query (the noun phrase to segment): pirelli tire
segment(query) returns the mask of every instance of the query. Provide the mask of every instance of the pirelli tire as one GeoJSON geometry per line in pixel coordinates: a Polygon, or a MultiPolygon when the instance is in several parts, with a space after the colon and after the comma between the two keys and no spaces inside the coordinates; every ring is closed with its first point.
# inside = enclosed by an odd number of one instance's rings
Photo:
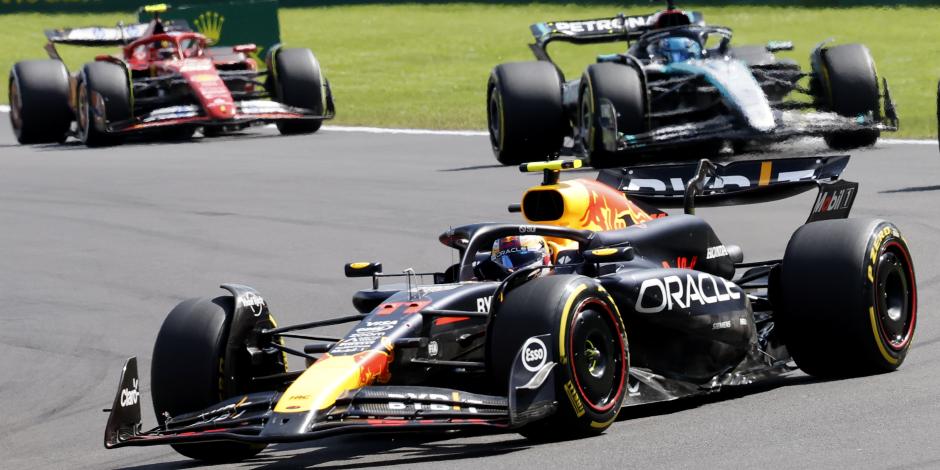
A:
{"type": "Polygon", "coordinates": [[[543,61],[531,61],[500,64],[491,72],[487,87],[487,117],[490,140],[495,157],[502,165],[511,165],[546,159],[559,151],[569,130],[562,103],[562,86],[563,78],[553,64],[543,61]]]}
{"type": "Polygon", "coordinates": [[[89,147],[98,147],[118,144],[121,140],[120,136],[110,132],[109,127],[115,123],[130,120],[132,115],[129,77],[125,67],[112,62],[96,61],[85,64],[78,78],[75,104],[77,127],[77,137],[89,147]]]}
{"type": "MultiPolygon", "coordinates": [[[[236,371],[234,380],[225,380],[222,372],[229,338],[230,322],[233,316],[234,300],[233,296],[222,296],[214,298],[193,298],[180,303],[168,314],[159,332],[154,346],[151,365],[151,392],[155,415],[160,425],[164,425],[166,417],[201,410],[227,398],[249,391],[252,371],[245,370],[236,371]],[[225,384],[233,382],[239,390],[227,390],[225,384]]],[[[231,442],[209,442],[171,445],[177,452],[187,457],[208,462],[229,462],[238,461],[254,456],[265,448],[266,444],[231,442]]],[[[259,319],[258,326],[273,327],[275,321],[269,316],[259,319]]],[[[261,367],[279,368],[282,373],[285,368],[283,364],[266,364],[261,367]]]]}
{"type": "MultiPolygon", "coordinates": [[[[325,82],[318,60],[310,49],[302,48],[284,48],[275,50],[268,60],[269,70],[274,70],[276,96],[278,101],[289,106],[304,108],[312,111],[318,115],[323,115],[325,108],[324,102],[325,82]]],[[[280,133],[286,135],[315,133],[322,126],[322,119],[293,119],[277,121],[276,125],[280,133]]]]}
{"type": "MultiPolygon", "coordinates": [[[[867,47],[861,44],[844,44],[823,49],[820,53],[819,60],[814,62],[814,71],[820,86],[818,98],[826,109],[843,116],[855,118],[862,115],[871,115],[876,121],[881,118],[879,85],[875,63],[867,47]]],[[[875,145],[880,133],[876,130],[860,130],[836,132],[824,136],[827,145],[833,149],[844,150],[875,145]]]]}
{"type": "Polygon", "coordinates": [[[845,219],[814,222],[803,226],[795,232],[788,245],[779,272],[779,295],[772,295],[772,300],[781,306],[777,320],[784,342],[797,365],[810,375],[827,378],[854,376],[893,371],[902,364],[910,347],[917,321],[917,290],[913,263],[906,243],[896,226],[887,221],[875,219],[845,219]]]}
{"type": "Polygon", "coordinates": [[[556,386],[557,411],[548,418],[522,427],[519,432],[530,439],[542,441],[570,439],[600,434],[614,422],[626,395],[629,365],[628,344],[622,320],[614,301],[595,279],[576,275],[549,275],[531,280],[507,292],[503,301],[496,308],[487,335],[487,355],[494,382],[502,389],[508,386],[508,379],[516,353],[534,336],[550,333],[553,368],[556,386]]]}
{"type": "Polygon", "coordinates": [[[69,104],[69,78],[67,69],[60,60],[46,60],[19,61],[11,69],[8,82],[11,126],[19,144],[60,143],[66,140],[73,117],[69,104]]]}
{"type": "Polygon", "coordinates": [[[588,154],[592,167],[601,168],[627,164],[623,156],[605,149],[602,136],[599,109],[603,100],[609,101],[615,108],[618,133],[627,134],[639,134],[648,131],[647,112],[647,92],[641,73],[632,66],[616,63],[599,63],[590,65],[582,75],[579,103],[579,132],[582,146],[588,154]]]}

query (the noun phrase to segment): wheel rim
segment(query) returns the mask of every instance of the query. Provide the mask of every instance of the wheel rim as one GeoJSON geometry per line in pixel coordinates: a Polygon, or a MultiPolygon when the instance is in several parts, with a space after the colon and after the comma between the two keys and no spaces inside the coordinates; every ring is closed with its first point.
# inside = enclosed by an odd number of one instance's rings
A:
{"type": "Polygon", "coordinates": [[[87,87],[83,81],[79,86],[77,100],[77,129],[83,141],[88,137],[88,131],[90,123],[90,119],[89,115],[90,107],[88,101],[88,96],[87,87]]]}
{"type": "Polygon", "coordinates": [[[589,407],[598,412],[607,411],[615,405],[623,393],[625,381],[625,369],[626,355],[622,336],[611,311],[605,303],[597,299],[589,299],[580,305],[572,321],[571,335],[569,340],[572,353],[571,365],[574,378],[581,395],[589,407]]]}
{"type": "Polygon", "coordinates": [[[22,101],[16,80],[11,80],[9,84],[10,110],[11,124],[16,134],[19,135],[22,127],[22,101]]]}
{"type": "Polygon", "coordinates": [[[591,94],[588,87],[584,87],[581,93],[579,111],[579,136],[583,148],[589,151],[593,149],[592,141],[593,123],[594,118],[593,111],[593,103],[591,94]]]}
{"type": "Polygon", "coordinates": [[[888,346],[895,351],[900,351],[907,347],[911,339],[916,321],[916,288],[914,284],[913,273],[906,252],[897,241],[885,245],[878,259],[875,277],[876,282],[875,301],[881,334],[888,346]]]}
{"type": "Polygon", "coordinates": [[[491,143],[492,147],[498,151],[502,149],[503,137],[503,125],[501,100],[497,91],[494,87],[490,93],[490,97],[488,105],[488,125],[491,143]]]}

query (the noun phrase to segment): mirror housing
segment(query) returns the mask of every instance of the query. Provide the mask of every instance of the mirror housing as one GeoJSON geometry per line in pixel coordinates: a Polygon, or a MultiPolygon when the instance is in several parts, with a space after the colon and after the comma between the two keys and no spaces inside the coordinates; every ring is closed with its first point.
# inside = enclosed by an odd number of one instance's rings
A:
{"type": "Polygon", "coordinates": [[[258,48],[256,44],[251,43],[247,44],[236,45],[232,47],[233,51],[237,53],[249,53],[256,52],[258,48]]]}
{"type": "Polygon", "coordinates": [[[349,278],[362,277],[370,277],[382,273],[382,264],[378,262],[352,262],[344,265],[345,276],[349,278]]]}
{"type": "Polygon", "coordinates": [[[634,260],[635,254],[633,247],[629,246],[624,247],[620,247],[600,248],[589,250],[583,252],[584,259],[588,262],[595,263],[599,263],[622,262],[634,260]]]}
{"type": "Polygon", "coordinates": [[[792,41],[769,41],[765,47],[767,51],[772,53],[780,51],[791,51],[795,48],[792,41]]]}

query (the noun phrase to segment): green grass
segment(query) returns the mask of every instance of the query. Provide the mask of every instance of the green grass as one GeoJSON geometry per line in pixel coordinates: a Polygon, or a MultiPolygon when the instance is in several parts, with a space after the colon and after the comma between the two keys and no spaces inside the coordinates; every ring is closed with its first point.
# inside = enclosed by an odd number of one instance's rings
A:
{"type": "MultiPolygon", "coordinates": [[[[365,5],[282,9],[280,14],[282,38],[287,45],[313,48],[333,85],[338,111],[337,124],[456,129],[485,129],[484,87],[491,68],[501,62],[531,59],[529,24],[543,20],[601,17],[618,12],[618,7],[545,4],[512,5],[495,4],[365,5]]],[[[733,27],[737,44],[760,43],[774,39],[792,39],[797,50],[783,54],[807,65],[809,52],[816,43],[834,36],[839,43],[863,42],[871,48],[880,74],[888,78],[901,115],[901,137],[927,137],[936,135],[935,96],[940,70],[940,44],[936,39],[936,24],[940,24],[940,8],[811,8],[746,6],[724,7],[701,7],[708,22],[733,27]]],[[[44,57],[42,29],[46,27],[117,23],[118,19],[131,20],[131,15],[59,15],[18,14],[0,16],[0,31],[4,31],[5,46],[0,55],[0,67],[8,69],[16,60],[44,57]]],[[[595,46],[554,46],[552,53],[569,77],[576,77],[597,53],[623,51],[623,44],[595,46]]],[[[73,67],[101,52],[63,48],[66,62],[73,67]]],[[[649,12],[653,5],[626,9],[627,14],[649,12]]],[[[5,81],[0,99],[6,103],[5,81]]],[[[689,10],[696,6],[683,4],[689,10]]]]}

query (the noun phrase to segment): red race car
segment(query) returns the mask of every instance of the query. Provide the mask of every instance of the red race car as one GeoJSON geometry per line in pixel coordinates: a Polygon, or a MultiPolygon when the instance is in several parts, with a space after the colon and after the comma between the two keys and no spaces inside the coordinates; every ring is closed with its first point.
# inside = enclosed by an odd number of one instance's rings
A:
{"type": "Polygon", "coordinates": [[[209,48],[206,37],[191,30],[185,22],[160,20],[159,14],[166,7],[147,9],[155,15],[150,23],[127,26],[47,30],[49,59],[17,62],[11,70],[9,84],[12,128],[20,144],[64,142],[71,134],[89,146],[116,145],[128,134],[148,132],[167,138],[188,138],[200,127],[207,136],[244,128],[253,124],[273,122],[282,134],[312,133],[335,114],[330,86],[320,69],[318,61],[309,49],[273,47],[266,57],[264,71],[250,54],[257,49],[253,44],[209,48]],[[101,55],[71,75],[55,49],[56,44],[123,47],[122,56],[101,55]]]}

